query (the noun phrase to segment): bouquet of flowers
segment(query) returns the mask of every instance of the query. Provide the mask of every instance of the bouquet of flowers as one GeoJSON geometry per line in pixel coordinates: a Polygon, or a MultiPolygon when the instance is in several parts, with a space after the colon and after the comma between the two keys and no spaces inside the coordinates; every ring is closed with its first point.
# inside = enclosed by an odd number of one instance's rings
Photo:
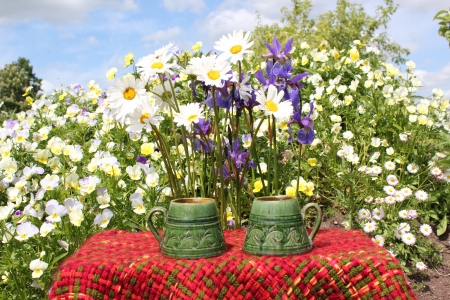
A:
{"type": "MultiPolygon", "coordinates": [[[[236,220],[234,227],[240,227],[243,201],[252,199],[254,193],[263,190],[265,195],[284,193],[285,187],[279,177],[281,153],[291,147],[290,164],[301,161],[301,144],[309,144],[314,140],[313,103],[302,103],[300,90],[303,86],[299,81],[309,73],[295,74],[292,65],[291,55],[293,39],[289,40],[283,47],[275,36],[272,45],[266,44],[270,52],[265,55],[265,70],[257,70],[260,65],[252,55],[250,48],[252,44],[250,32],[235,31],[217,42],[214,48],[219,54],[196,51],[193,55],[178,51],[171,43],[134,63],[134,72],[116,80],[115,84],[108,88],[107,97],[109,113],[124,126],[131,136],[146,134],[160,156],[161,164],[152,161],[150,157],[140,156],[136,167],[145,171],[148,175],[155,171],[164,174],[162,180],[169,186],[171,197],[211,197],[217,199],[223,221],[228,207],[236,220]]],[[[295,182],[296,192],[306,190],[305,182],[297,172],[289,172],[283,178],[291,177],[295,182]]]]}

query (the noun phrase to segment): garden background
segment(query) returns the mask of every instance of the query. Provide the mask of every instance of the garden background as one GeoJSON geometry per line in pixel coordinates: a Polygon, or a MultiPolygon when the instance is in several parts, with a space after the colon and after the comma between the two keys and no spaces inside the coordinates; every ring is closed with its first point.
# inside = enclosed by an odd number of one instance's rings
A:
{"type": "MultiPolygon", "coordinates": [[[[170,198],[178,196],[211,196],[217,198],[224,224],[230,228],[245,226],[252,199],[258,195],[277,194],[299,195],[301,203],[318,202],[329,217],[342,214],[342,227],[361,229],[400,260],[408,273],[423,271],[442,262],[439,247],[428,238],[433,234],[444,236],[447,230],[450,204],[448,198],[450,175],[447,150],[449,141],[447,56],[438,56],[448,50],[448,41],[437,34],[438,22],[432,18],[442,7],[437,8],[417,31],[434,27],[434,34],[419,34],[424,40],[436,35],[433,47],[399,43],[386,34],[399,18],[393,1],[386,0],[377,8],[358,5],[340,0],[331,11],[319,14],[310,1],[292,1],[276,15],[273,5],[265,2],[221,3],[185,2],[187,6],[175,6],[169,0],[155,6],[180,19],[199,15],[192,26],[201,28],[197,39],[184,27],[173,24],[165,29],[153,18],[131,18],[144,14],[138,1],[110,2],[107,10],[103,1],[94,2],[92,14],[75,4],[58,14],[43,3],[31,14],[9,5],[0,22],[11,46],[2,57],[24,55],[0,71],[0,95],[3,101],[0,160],[2,192],[0,202],[2,297],[32,299],[44,296],[59,263],[93,233],[106,229],[146,230],[145,213],[155,205],[168,205],[170,198]],[[244,73],[231,77],[225,73],[203,76],[206,66],[199,63],[203,58],[214,61],[215,67],[244,73]],[[249,28],[227,28],[232,16],[247,21],[250,8],[255,23],[249,28]],[[64,44],[76,43],[68,49],[54,43],[51,49],[42,42],[49,38],[46,32],[57,32],[64,44]],[[126,107],[121,102],[150,96],[150,104],[126,107]],[[95,22],[89,35],[79,24],[63,25],[70,22],[95,22]],[[225,50],[227,63],[218,62],[210,50],[220,53],[225,50]],[[213,24],[224,24],[224,32],[208,32],[205,28],[218,28],[213,24]],[[20,42],[11,43],[17,35],[7,28],[24,33],[20,42]],[[42,39],[34,43],[27,36],[31,32],[42,39]],[[39,73],[46,60],[47,78],[39,73]],[[33,56],[46,50],[47,54],[43,59],[33,56]],[[219,90],[224,79],[230,89],[219,90]],[[71,60],[64,61],[66,53],[71,54],[71,60]],[[108,35],[100,37],[101,31],[108,31],[108,35]],[[127,32],[123,37],[113,32],[127,32]],[[213,177],[216,184],[206,184],[213,177]]],[[[422,5],[414,2],[408,9],[413,11],[422,5]]]]}

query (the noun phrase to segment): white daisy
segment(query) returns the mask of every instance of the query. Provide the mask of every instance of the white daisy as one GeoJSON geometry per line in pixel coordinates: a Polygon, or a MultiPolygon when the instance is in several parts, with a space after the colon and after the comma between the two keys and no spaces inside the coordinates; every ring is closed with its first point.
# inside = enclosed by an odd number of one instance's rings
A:
{"type": "Polygon", "coordinates": [[[243,60],[243,55],[247,53],[248,55],[254,52],[248,49],[253,45],[253,41],[250,42],[249,40],[251,36],[251,32],[246,32],[245,35],[241,29],[238,33],[235,29],[232,35],[228,33],[228,37],[224,35],[220,39],[220,40],[215,43],[214,49],[221,51],[223,51],[223,53],[219,55],[218,59],[227,60],[229,57],[231,63],[235,63],[239,61],[243,60]]]}
{"type": "Polygon", "coordinates": [[[399,217],[403,219],[407,219],[408,217],[408,211],[406,210],[403,210],[399,211],[399,217]]]}
{"type": "Polygon", "coordinates": [[[371,196],[367,196],[364,201],[367,203],[371,203],[372,202],[374,198],[371,196]]]}
{"type": "Polygon", "coordinates": [[[384,218],[385,214],[384,210],[381,208],[375,208],[372,212],[372,217],[377,220],[380,220],[384,218]]]}
{"type": "Polygon", "coordinates": [[[203,81],[205,85],[211,86],[222,87],[223,85],[223,80],[228,80],[232,75],[230,63],[227,61],[220,60],[215,54],[210,56],[205,56],[199,59],[191,60],[190,63],[193,67],[198,80],[203,81]]]}
{"type": "Polygon", "coordinates": [[[444,172],[443,176],[444,174],[444,178],[443,178],[446,182],[450,182],[450,169],[448,169],[444,172]]]}
{"type": "Polygon", "coordinates": [[[403,242],[407,245],[414,245],[416,241],[416,240],[415,236],[411,233],[406,233],[402,234],[401,238],[403,242]]]}
{"type": "Polygon", "coordinates": [[[374,165],[371,169],[372,169],[372,173],[373,175],[377,175],[381,174],[382,170],[383,169],[379,166],[374,165]]]}
{"type": "Polygon", "coordinates": [[[273,115],[277,119],[281,119],[290,117],[293,111],[292,103],[289,101],[281,101],[284,95],[284,91],[280,91],[278,94],[277,88],[273,85],[270,85],[267,91],[267,98],[265,93],[261,90],[256,92],[256,100],[261,104],[256,107],[264,112],[266,116],[273,115]]]}
{"type": "Polygon", "coordinates": [[[144,101],[142,106],[130,114],[126,121],[130,125],[125,129],[129,132],[140,133],[144,128],[148,132],[152,132],[152,126],[159,126],[160,121],[165,119],[161,116],[156,115],[160,112],[159,106],[155,102],[151,103],[148,101],[144,101]]]}
{"type": "Polygon", "coordinates": [[[136,64],[138,71],[144,79],[146,81],[156,79],[155,75],[160,74],[168,73],[169,74],[173,73],[171,69],[175,64],[168,62],[172,58],[172,54],[166,55],[166,53],[161,54],[163,55],[158,56],[151,54],[140,59],[136,64]]]}
{"type": "Polygon", "coordinates": [[[396,186],[398,183],[399,182],[396,176],[391,174],[389,175],[388,175],[386,179],[388,184],[391,186],[396,186]]]}
{"type": "Polygon", "coordinates": [[[171,83],[167,80],[162,84],[156,85],[151,92],[155,98],[151,97],[150,102],[154,101],[156,105],[160,105],[160,111],[164,113],[169,110],[169,104],[170,106],[171,104],[173,108],[175,102],[175,98],[180,89],[181,88],[175,87],[172,91],[171,83]]]}
{"type": "Polygon", "coordinates": [[[376,197],[375,199],[375,203],[377,204],[381,204],[384,203],[384,198],[380,197],[376,197]]]}
{"type": "Polygon", "coordinates": [[[412,164],[408,164],[407,169],[408,172],[412,174],[418,173],[416,172],[420,169],[419,168],[415,163],[410,163],[412,164]]]}
{"type": "Polygon", "coordinates": [[[428,199],[428,195],[425,191],[421,190],[418,190],[415,194],[415,196],[418,200],[425,201],[428,199]]]}
{"type": "Polygon", "coordinates": [[[384,245],[385,239],[380,235],[376,235],[373,239],[372,237],[372,241],[376,243],[377,245],[382,246],[384,245]]]}
{"type": "Polygon", "coordinates": [[[392,196],[388,196],[384,198],[384,202],[387,204],[392,205],[396,203],[396,198],[392,196]]]}
{"type": "Polygon", "coordinates": [[[400,191],[396,191],[393,196],[394,198],[395,196],[396,202],[400,202],[404,201],[405,197],[404,196],[400,191]]]}
{"type": "Polygon", "coordinates": [[[395,163],[391,161],[386,161],[384,165],[387,170],[395,170],[396,167],[395,163]]]}
{"type": "Polygon", "coordinates": [[[199,103],[188,103],[190,104],[180,106],[180,112],[175,116],[174,121],[177,125],[182,126],[182,125],[189,128],[189,126],[193,123],[198,123],[200,118],[204,118],[203,112],[201,107],[199,103]]]}
{"type": "Polygon", "coordinates": [[[434,176],[438,176],[442,174],[443,173],[441,169],[438,167],[433,167],[430,171],[430,173],[434,176]]]}
{"type": "Polygon", "coordinates": [[[372,221],[368,222],[364,225],[363,231],[364,229],[364,232],[368,233],[372,232],[376,230],[376,222],[372,221]]]}
{"type": "Polygon", "coordinates": [[[123,122],[128,114],[133,112],[142,106],[143,101],[147,100],[149,96],[145,89],[145,83],[139,79],[136,79],[132,76],[124,78],[116,79],[115,84],[109,87],[107,91],[108,100],[111,110],[113,114],[116,119],[123,122]]]}
{"type": "Polygon", "coordinates": [[[387,195],[393,196],[395,194],[396,190],[393,186],[387,185],[389,186],[384,186],[383,190],[385,191],[387,195]]]}
{"type": "Polygon", "coordinates": [[[427,269],[427,266],[422,262],[417,262],[416,264],[416,268],[422,271],[427,269]]]}
{"type": "Polygon", "coordinates": [[[360,219],[367,219],[371,217],[370,211],[366,209],[360,209],[358,213],[359,220],[360,219]]]}
{"type": "Polygon", "coordinates": [[[403,195],[406,198],[412,195],[412,190],[410,188],[406,187],[404,189],[403,187],[400,191],[403,195]]]}
{"type": "Polygon", "coordinates": [[[422,224],[420,227],[420,231],[424,236],[428,236],[432,233],[432,229],[430,225],[426,224],[422,224]]]}

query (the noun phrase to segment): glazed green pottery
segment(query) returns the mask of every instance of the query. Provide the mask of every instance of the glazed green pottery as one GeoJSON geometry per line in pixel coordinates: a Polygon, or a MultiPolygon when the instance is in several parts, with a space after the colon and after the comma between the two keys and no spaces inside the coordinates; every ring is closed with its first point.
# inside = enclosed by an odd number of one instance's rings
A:
{"type": "Polygon", "coordinates": [[[273,255],[278,256],[304,253],[312,249],[313,245],[312,241],[320,226],[322,217],[322,213],[318,204],[314,203],[309,203],[301,209],[298,202],[297,198],[288,196],[269,196],[256,198],[253,203],[250,214],[243,250],[248,253],[259,255],[273,255]],[[304,221],[305,217],[305,211],[310,208],[314,208],[317,212],[317,217],[313,228],[309,235],[308,235],[304,221]]]}
{"type": "Polygon", "coordinates": [[[215,200],[208,198],[182,198],[171,201],[168,211],[165,207],[155,207],[150,210],[147,218],[149,227],[159,242],[160,248],[163,255],[174,258],[181,258],[192,259],[208,257],[219,255],[225,252],[226,246],[216,207],[215,200]],[[162,212],[165,218],[163,238],[160,236],[152,222],[152,216],[157,212],[162,212]]]}

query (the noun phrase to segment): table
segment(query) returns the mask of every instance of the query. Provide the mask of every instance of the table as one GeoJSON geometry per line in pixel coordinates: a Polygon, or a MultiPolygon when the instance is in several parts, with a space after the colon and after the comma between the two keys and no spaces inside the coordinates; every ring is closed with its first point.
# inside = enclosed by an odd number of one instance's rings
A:
{"type": "Polygon", "coordinates": [[[238,230],[225,230],[226,253],[212,258],[192,260],[166,258],[160,253],[158,244],[151,232],[131,233],[119,230],[104,231],[89,238],[83,246],[60,266],[50,291],[49,299],[256,299],[260,300],[273,299],[416,299],[406,281],[398,261],[383,248],[375,244],[364,233],[354,230],[333,229],[319,231],[314,240],[314,247],[312,251],[300,255],[288,256],[254,256],[241,251],[246,231],[238,230]]]}

